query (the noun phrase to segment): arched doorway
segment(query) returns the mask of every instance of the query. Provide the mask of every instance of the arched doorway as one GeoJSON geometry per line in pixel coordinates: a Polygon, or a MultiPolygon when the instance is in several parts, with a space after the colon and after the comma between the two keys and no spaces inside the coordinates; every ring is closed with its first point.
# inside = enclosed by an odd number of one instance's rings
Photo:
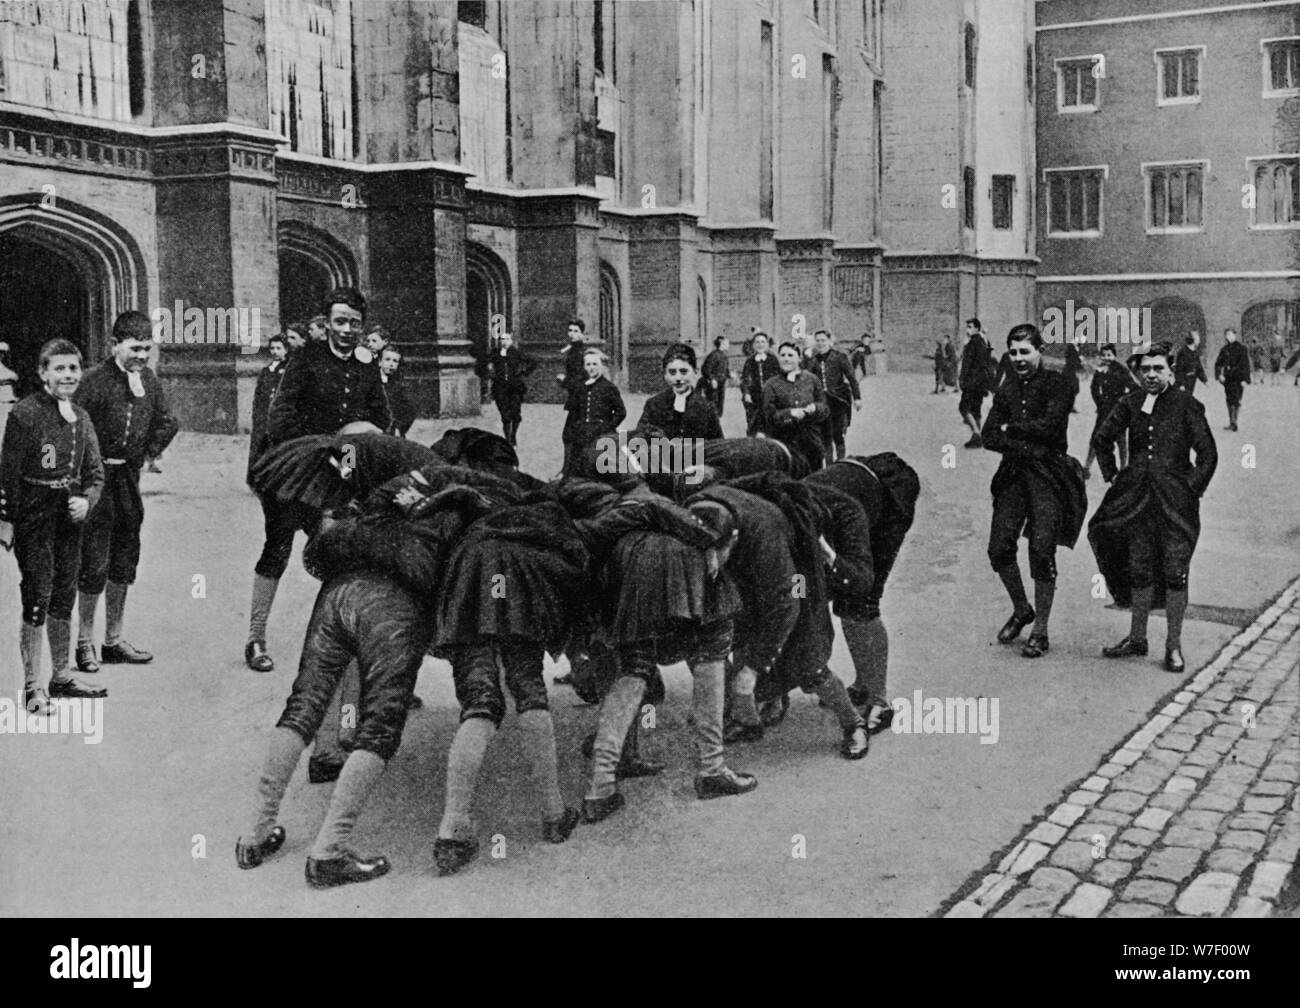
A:
{"type": "Polygon", "coordinates": [[[42,342],[55,337],[69,338],[82,350],[88,366],[98,362],[105,352],[106,337],[118,313],[147,303],[144,260],[135,241],[120,225],[99,213],[60,197],[46,202],[40,192],[0,197],[0,316],[5,320],[0,336],[10,346],[8,366],[19,375],[18,393],[22,394],[34,388],[37,359],[42,342]]]}
{"type": "Polygon", "coordinates": [[[1265,368],[1271,371],[1271,362],[1274,344],[1278,342],[1277,337],[1281,337],[1283,364],[1300,345],[1300,301],[1289,301],[1277,299],[1251,305],[1242,315],[1240,337],[1244,344],[1252,350],[1252,358],[1257,357],[1265,368]]]}
{"type": "Polygon", "coordinates": [[[320,313],[323,298],[332,288],[344,286],[359,287],[355,260],[349,251],[328,233],[299,221],[287,220],[280,222],[277,229],[278,250],[280,318],[281,326],[297,322],[304,322],[320,313]]]}
{"type": "Polygon", "coordinates": [[[1146,335],[1154,342],[1169,342],[1176,346],[1184,344],[1189,333],[1194,330],[1200,334],[1202,352],[1204,352],[1206,333],[1204,313],[1198,304],[1179,297],[1159,298],[1145,306],[1151,310],[1151,332],[1146,335]]]}
{"type": "Polygon", "coordinates": [[[616,272],[608,263],[602,262],[600,269],[599,296],[599,336],[609,356],[611,372],[621,373],[624,363],[620,288],[616,272]]]}
{"type": "Polygon", "coordinates": [[[481,393],[485,402],[489,392],[485,370],[487,359],[492,351],[495,334],[500,331],[514,332],[511,299],[511,286],[508,270],[500,258],[486,247],[475,243],[467,243],[465,255],[466,267],[466,311],[469,351],[475,362],[475,371],[479,378],[481,393]]]}

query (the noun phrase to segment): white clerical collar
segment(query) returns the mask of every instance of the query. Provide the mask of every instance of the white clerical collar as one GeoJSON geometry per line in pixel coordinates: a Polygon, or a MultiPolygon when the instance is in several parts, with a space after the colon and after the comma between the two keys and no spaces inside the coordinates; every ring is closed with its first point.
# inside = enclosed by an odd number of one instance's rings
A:
{"type": "Polygon", "coordinates": [[[597,376],[586,379],[584,383],[586,385],[591,385],[598,381],[600,376],[597,376]]]}
{"type": "Polygon", "coordinates": [[[692,391],[688,389],[685,393],[678,394],[674,392],[674,396],[673,411],[679,413],[685,413],[687,401],[692,391]]]}
{"type": "Polygon", "coordinates": [[[76,422],[76,415],[71,401],[60,397],[46,390],[47,395],[54,401],[61,416],[65,421],[71,424],[76,422]]]}
{"type": "Polygon", "coordinates": [[[140,372],[127,369],[121,363],[115,356],[113,360],[117,367],[126,375],[131,393],[136,398],[142,398],[146,395],[140,372]]]}
{"type": "Polygon", "coordinates": [[[761,362],[765,361],[768,355],[765,353],[756,353],[754,356],[756,361],[761,362]]]}
{"type": "Polygon", "coordinates": [[[799,374],[799,370],[794,370],[786,373],[786,379],[792,383],[796,381],[799,374]]]}

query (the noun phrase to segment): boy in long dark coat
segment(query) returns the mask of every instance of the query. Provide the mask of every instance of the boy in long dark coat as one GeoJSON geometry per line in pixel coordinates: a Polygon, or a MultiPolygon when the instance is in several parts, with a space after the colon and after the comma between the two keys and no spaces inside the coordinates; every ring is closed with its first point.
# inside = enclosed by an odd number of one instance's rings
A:
{"type": "Polygon", "coordinates": [[[770,339],[766,333],[756,332],[750,340],[751,351],[742,369],[740,385],[746,417],[746,437],[753,438],[763,429],[763,388],[767,381],[780,373],[778,360],[770,351],[770,339]]]}
{"type": "Polygon", "coordinates": [[[971,431],[971,436],[965,444],[967,448],[981,448],[980,432],[982,420],[982,406],[984,398],[997,384],[989,346],[982,333],[980,320],[972,318],[965,322],[967,340],[963,349],[959,374],[961,393],[959,401],[959,413],[971,431]]]}
{"type": "Polygon", "coordinates": [[[284,336],[274,335],[268,342],[268,350],[271,360],[258,376],[254,393],[249,455],[245,482],[251,482],[254,465],[271,443],[268,430],[270,407],[284,373],[284,366],[288,353],[288,345],[284,336]]]}
{"type": "Polygon", "coordinates": [[[146,459],[159,457],[177,433],[178,424],[169,409],[161,383],[146,363],[154,340],[151,320],[139,311],[127,311],[114,322],[111,358],[89,371],[77,392],[77,402],[85,408],[95,427],[105,469],[105,485],[99,503],[88,518],[83,536],[79,591],[78,667],[87,673],[99,670],[93,642],[96,612],[101,594],[105,596],[106,624],[103,648],[98,658],[104,663],[148,663],[153,655],[136,648],[122,638],[128,587],[135,582],[140,553],[144,507],[139,488],[140,473],[146,459]]]}
{"type": "Polygon", "coordinates": [[[799,347],[794,342],[784,342],[779,349],[778,357],[782,373],[765,383],[763,393],[764,429],[768,437],[780,439],[794,453],[802,456],[809,472],[821,469],[825,461],[824,422],[829,413],[821,382],[813,375],[801,369],[803,358],[799,347]]]}
{"type": "Polygon", "coordinates": [[[498,408],[505,438],[513,446],[517,446],[517,433],[522,417],[521,407],[527,392],[527,379],[534,365],[514,344],[512,333],[502,333],[498,339],[498,347],[489,360],[492,397],[498,408]]]}
{"type": "Polygon", "coordinates": [[[1168,344],[1158,344],[1142,355],[1139,365],[1144,387],[1124,397],[1094,434],[1092,440],[1105,481],[1112,484],[1089,525],[1089,539],[1110,592],[1119,606],[1131,605],[1130,633],[1117,645],[1103,649],[1106,658],[1147,654],[1147,614],[1162,601],[1156,596],[1162,592],[1167,621],[1165,668],[1173,673],[1184,671],[1180,634],[1188,599],[1187,578],[1191,559],[1199,534],[1199,503],[1217,467],[1217,449],[1200,401],[1174,387],[1168,344]],[[1129,466],[1117,471],[1113,455],[1114,444],[1127,433],[1129,445],[1129,466]]]}
{"type": "Polygon", "coordinates": [[[564,430],[565,444],[566,474],[573,474],[582,463],[584,452],[600,435],[613,434],[626,417],[626,408],[618,389],[605,375],[605,354],[594,346],[583,353],[583,363],[586,379],[570,391],[566,405],[569,419],[564,430]]]}
{"type": "Polygon", "coordinates": [[[813,352],[807,359],[808,370],[821,382],[829,414],[824,424],[825,460],[828,465],[837,458],[843,458],[846,452],[845,439],[852,416],[852,410],[861,410],[862,402],[858,381],[848,356],[834,347],[830,333],[824,329],[814,332],[813,352]]]}
{"type": "MultiPolygon", "coordinates": [[[[1113,408],[1122,398],[1137,387],[1130,369],[1118,362],[1113,344],[1104,344],[1100,347],[1098,365],[1090,384],[1090,393],[1097,410],[1093,431],[1093,437],[1113,408]]],[[[1121,469],[1127,464],[1127,441],[1122,436],[1118,441],[1119,465],[1121,469]]],[[[1084,467],[1085,478],[1090,478],[1095,451],[1090,444],[1084,467]]]]}
{"type": "Polygon", "coordinates": [[[1055,550],[1059,544],[1073,548],[1088,508],[1081,465],[1067,454],[1068,420],[1078,388],[1074,375],[1051,370],[1043,365],[1041,335],[1035,326],[1025,324],[1014,327],[1008,335],[1008,354],[1013,372],[998,389],[980,437],[985,448],[1003,455],[990,487],[994,502],[988,549],[989,562],[1001,579],[1013,604],[1013,613],[996,637],[1000,643],[1011,644],[1031,622],[1034,627],[1021,652],[1024,657],[1037,658],[1049,651],[1048,624],[1056,583],[1055,550]],[[1023,532],[1029,538],[1029,564],[1035,590],[1035,606],[1029,606],[1017,559],[1017,543],[1023,532]]]}
{"type": "Polygon", "coordinates": [[[1216,379],[1224,386],[1225,396],[1229,417],[1229,424],[1226,429],[1234,432],[1238,430],[1237,421],[1243,396],[1243,385],[1251,382],[1251,360],[1247,349],[1239,342],[1236,331],[1230,328],[1224,331],[1225,343],[1216,358],[1214,369],[1216,379]]]}
{"type": "Polygon", "coordinates": [[[71,400],[81,380],[81,353],[70,342],[60,339],[48,342],[40,351],[38,373],[43,388],[20,400],[9,416],[0,453],[0,543],[9,547],[8,525],[12,527],[12,546],[19,566],[22,608],[19,644],[24,676],[24,707],[30,714],[53,714],[50,696],[76,698],[104,697],[108,691],[83,684],[69,674],[71,621],[84,524],[99,499],[105,481],[95,430],[86,410],[71,400]],[[42,626],[50,644],[52,672],[48,690],[41,683],[42,626]]]}
{"type": "Polygon", "coordinates": [[[404,438],[414,422],[416,415],[416,410],[408,395],[404,379],[399,372],[402,356],[399,350],[391,345],[385,345],[380,351],[377,359],[381,380],[391,415],[391,425],[384,433],[404,438]]]}

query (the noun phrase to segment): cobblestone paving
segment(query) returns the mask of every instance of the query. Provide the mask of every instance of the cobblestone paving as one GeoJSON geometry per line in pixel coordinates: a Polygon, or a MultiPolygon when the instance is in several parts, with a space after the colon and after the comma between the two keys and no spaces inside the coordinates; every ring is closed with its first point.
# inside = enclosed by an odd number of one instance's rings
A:
{"type": "Polygon", "coordinates": [[[1298,580],[1096,769],[1043,818],[1030,825],[995,866],[966,884],[944,917],[1107,917],[1208,916],[1257,917],[1272,915],[1300,850],[1300,584],[1298,580]]]}

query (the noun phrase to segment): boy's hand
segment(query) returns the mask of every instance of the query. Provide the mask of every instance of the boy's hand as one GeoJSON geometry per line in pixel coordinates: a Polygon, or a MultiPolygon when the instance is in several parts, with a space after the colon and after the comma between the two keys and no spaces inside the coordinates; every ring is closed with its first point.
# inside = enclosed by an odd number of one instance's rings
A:
{"type": "Polygon", "coordinates": [[[69,516],[73,522],[78,523],[83,522],[88,513],[89,507],[89,503],[87,498],[79,496],[71,496],[68,501],[68,510],[69,516]]]}

